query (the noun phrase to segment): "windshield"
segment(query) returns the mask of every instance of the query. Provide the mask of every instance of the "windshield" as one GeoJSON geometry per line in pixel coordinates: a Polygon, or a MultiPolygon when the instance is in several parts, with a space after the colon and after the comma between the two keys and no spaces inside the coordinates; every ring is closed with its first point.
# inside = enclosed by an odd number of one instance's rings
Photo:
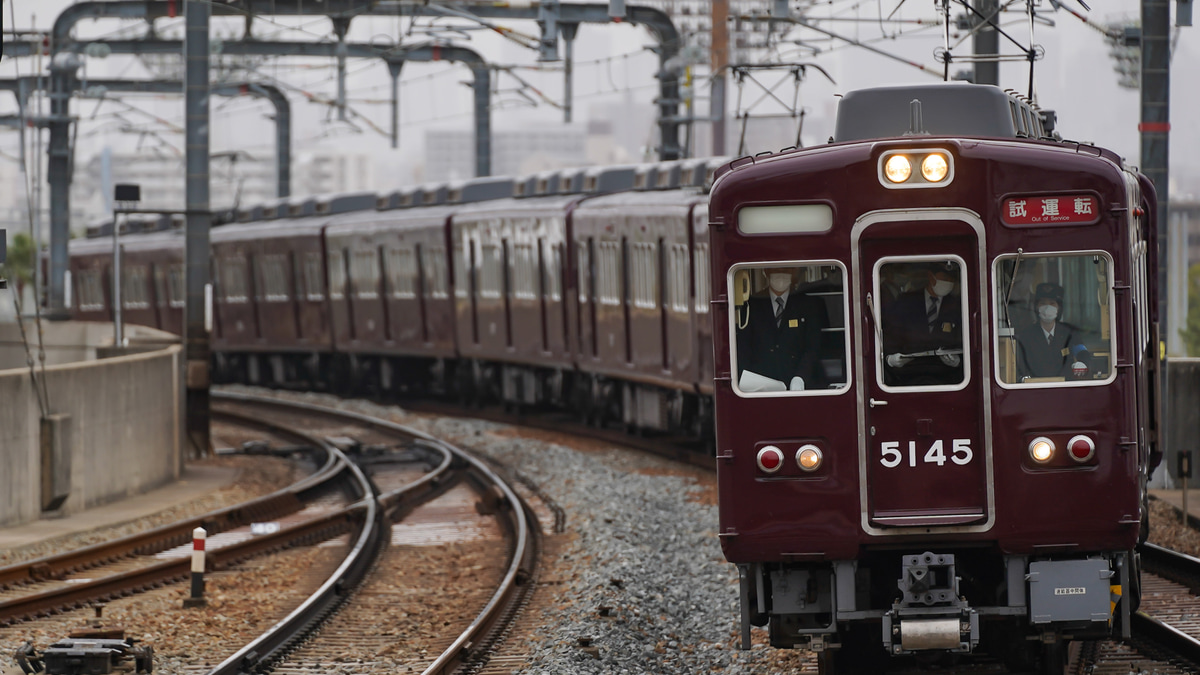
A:
{"type": "Polygon", "coordinates": [[[795,395],[836,392],[847,387],[846,359],[847,347],[844,271],[840,264],[829,262],[807,263],[768,263],[735,266],[730,272],[730,283],[733,359],[737,375],[734,381],[735,391],[743,395],[795,395]]]}
{"type": "Polygon", "coordinates": [[[1111,344],[1113,318],[1110,311],[1111,261],[1103,252],[1003,256],[996,261],[997,370],[1001,383],[1012,385],[1055,383],[1091,383],[1108,381],[1113,371],[1111,344]]]}

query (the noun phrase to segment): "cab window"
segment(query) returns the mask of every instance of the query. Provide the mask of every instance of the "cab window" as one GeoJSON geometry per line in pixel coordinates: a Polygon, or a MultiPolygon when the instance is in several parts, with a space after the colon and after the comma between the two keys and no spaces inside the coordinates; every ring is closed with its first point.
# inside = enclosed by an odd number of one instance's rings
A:
{"type": "Polygon", "coordinates": [[[1113,317],[1110,309],[1112,260],[1104,253],[1064,253],[1054,254],[1002,256],[995,262],[996,332],[998,343],[996,351],[998,378],[1002,384],[1016,386],[1103,383],[1111,378],[1114,366],[1112,348],[1113,317]]]}
{"type": "Polygon", "coordinates": [[[879,305],[881,349],[877,351],[881,364],[877,367],[883,385],[891,387],[958,387],[966,383],[968,359],[964,359],[964,319],[966,313],[961,290],[963,264],[958,259],[884,259],[875,268],[875,292],[879,305]]]}
{"type": "Polygon", "coordinates": [[[741,395],[779,396],[837,392],[847,387],[847,360],[846,305],[844,293],[844,271],[839,263],[772,263],[734,266],[730,272],[731,323],[735,392],[741,395]]]}

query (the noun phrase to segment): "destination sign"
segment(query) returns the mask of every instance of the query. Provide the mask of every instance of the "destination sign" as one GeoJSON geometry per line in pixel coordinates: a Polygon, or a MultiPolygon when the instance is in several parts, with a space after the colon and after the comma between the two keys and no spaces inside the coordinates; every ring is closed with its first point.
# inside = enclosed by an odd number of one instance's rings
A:
{"type": "Polygon", "coordinates": [[[1017,197],[1005,199],[1002,205],[1001,220],[1006,225],[1020,227],[1051,225],[1080,225],[1093,224],[1099,220],[1099,200],[1093,195],[1064,195],[1058,196],[1017,197]]]}

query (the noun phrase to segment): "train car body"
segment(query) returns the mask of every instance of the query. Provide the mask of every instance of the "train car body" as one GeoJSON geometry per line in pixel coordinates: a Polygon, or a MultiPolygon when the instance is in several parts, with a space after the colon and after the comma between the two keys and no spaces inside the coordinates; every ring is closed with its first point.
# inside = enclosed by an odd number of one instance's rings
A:
{"type": "Polygon", "coordinates": [[[1046,672],[1061,672],[1063,645],[1068,639],[1125,630],[1138,593],[1135,547],[1144,526],[1147,476],[1156,434],[1153,397],[1157,359],[1153,189],[1108,150],[1049,139],[1034,109],[992,87],[948,85],[856,91],[842,99],[835,140],[829,145],[733,162],[715,183],[710,202],[716,374],[717,454],[722,548],[741,573],[742,642],[748,648],[751,625],[768,625],[772,645],[817,649],[823,672],[882,672],[887,655],[936,656],[987,649],[1026,669],[1039,658],[1046,672]],[[773,283],[786,298],[772,317],[773,283]]]}
{"type": "MultiPolygon", "coordinates": [[[[330,301],[335,351],[350,359],[351,378],[369,377],[380,389],[391,389],[394,382],[413,381],[437,364],[456,357],[454,304],[452,295],[447,236],[449,219],[454,207],[438,206],[420,209],[394,209],[353,213],[329,226],[325,232],[328,266],[333,278],[347,277],[346,288],[339,298],[330,301]]],[[[433,388],[445,390],[442,376],[433,388]]]]}
{"type": "MultiPolygon", "coordinates": [[[[706,238],[707,198],[699,189],[618,193],[586,200],[573,211],[572,247],[575,253],[578,294],[578,361],[583,408],[599,419],[615,417],[631,427],[664,431],[697,430],[706,409],[699,387],[711,348],[708,326],[707,263],[697,264],[697,237],[706,238]]],[[[698,244],[707,251],[707,240],[698,244]]]]}
{"type": "MultiPolygon", "coordinates": [[[[183,238],[179,232],[163,231],[121,237],[122,262],[121,289],[122,322],[143,325],[179,334],[182,329],[182,309],[185,298],[183,259],[183,238]]],[[[73,314],[81,320],[100,321],[113,321],[113,244],[110,236],[71,242],[69,247],[73,314]]]]}
{"type": "Polygon", "coordinates": [[[334,293],[344,293],[344,278],[328,282],[328,300],[323,230],[330,220],[329,216],[309,216],[226,225],[212,230],[214,292],[212,349],[216,355],[215,366],[219,380],[244,371],[248,383],[277,386],[295,382],[315,380],[328,366],[333,347],[329,305],[336,300],[334,293]]]}

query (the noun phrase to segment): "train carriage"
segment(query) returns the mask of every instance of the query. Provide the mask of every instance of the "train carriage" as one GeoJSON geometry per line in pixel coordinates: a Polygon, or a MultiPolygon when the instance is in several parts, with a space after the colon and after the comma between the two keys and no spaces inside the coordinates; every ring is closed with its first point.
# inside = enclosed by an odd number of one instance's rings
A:
{"type": "Polygon", "coordinates": [[[294,217],[213,228],[211,237],[213,254],[213,347],[217,380],[226,381],[243,375],[250,384],[280,385],[321,381],[328,366],[332,339],[327,299],[322,231],[329,217],[298,214],[294,217]]]}
{"type": "Polygon", "coordinates": [[[741,573],[742,644],[749,647],[751,625],[767,625],[773,646],[808,646],[819,652],[822,672],[882,672],[887,655],[932,659],[985,649],[1024,669],[1039,659],[1046,672],[1060,672],[1066,640],[1125,631],[1138,595],[1136,545],[1144,533],[1146,485],[1157,431],[1154,398],[1157,363],[1153,188],[1110,151],[1051,138],[1035,108],[990,86],[945,84],[848,93],[840,105],[835,138],[826,146],[735,161],[719,176],[710,200],[716,376],[715,395],[722,548],[741,573]]]}
{"type": "Polygon", "coordinates": [[[560,398],[566,386],[565,376],[572,368],[564,287],[564,249],[572,205],[581,198],[580,194],[505,199],[463,206],[452,218],[451,235],[456,284],[455,293],[459,353],[469,362],[462,385],[480,396],[515,404],[536,404],[560,398]]]}
{"type": "MultiPolygon", "coordinates": [[[[121,300],[123,322],[179,333],[182,326],[182,309],[185,297],[183,280],[183,238],[178,231],[154,231],[121,238],[122,253],[121,300]]],[[[82,320],[113,321],[112,241],[109,235],[97,238],[71,242],[69,250],[73,309],[75,315],[82,320]]],[[[111,222],[105,228],[111,234],[111,222]]]]}
{"type": "MultiPolygon", "coordinates": [[[[707,322],[707,265],[695,267],[694,254],[698,227],[706,227],[706,195],[695,190],[625,192],[587,200],[574,210],[572,244],[576,252],[580,318],[579,367],[584,376],[580,384],[588,414],[600,421],[615,416],[632,427],[665,431],[699,431],[705,411],[698,388],[707,344],[701,344],[699,324],[707,322]]],[[[641,179],[654,179],[652,171],[641,179]]]]}

